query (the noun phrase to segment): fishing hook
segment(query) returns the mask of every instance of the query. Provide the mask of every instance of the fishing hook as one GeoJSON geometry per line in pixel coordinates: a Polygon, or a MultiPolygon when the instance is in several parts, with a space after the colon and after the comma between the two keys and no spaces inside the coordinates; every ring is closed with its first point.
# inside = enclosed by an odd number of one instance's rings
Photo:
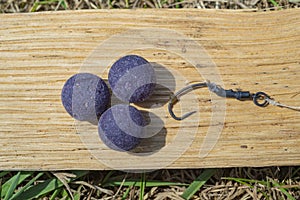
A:
{"type": "Polygon", "coordinates": [[[265,107],[269,104],[270,96],[263,92],[251,93],[248,91],[235,91],[231,89],[227,90],[224,89],[220,86],[215,84],[208,81],[207,82],[197,83],[189,85],[183,88],[174,94],[171,98],[168,105],[168,111],[172,118],[179,121],[184,119],[188,117],[197,112],[198,111],[195,111],[189,112],[181,116],[176,116],[173,111],[173,109],[174,105],[180,101],[180,97],[187,93],[196,89],[207,87],[212,92],[221,97],[228,98],[234,98],[241,101],[249,100],[253,100],[254,104],[260,107],[265,107]]]}

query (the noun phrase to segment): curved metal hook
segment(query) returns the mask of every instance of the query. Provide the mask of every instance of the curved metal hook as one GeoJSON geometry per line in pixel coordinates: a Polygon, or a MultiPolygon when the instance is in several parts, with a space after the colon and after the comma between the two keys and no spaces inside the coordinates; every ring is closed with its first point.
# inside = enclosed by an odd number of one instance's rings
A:
{"type": "Polygon", "coordinates": [[[198,111],[195,111],[189,112],[179,117],[174,114],[173,109],[174,105],[178,102],[179,102],[180,97],[187,93],[191,91],[199,88],[203,88],[208,86],[207,83],[203,82],[205,83],[197,83],[189,85],[183,88],[174,94],[171,98],[168,105],[168,110],[170,114],[174,119],[179,121],[184,119],[188,117],[197,112],[198,111]]]}
{"type": "Polygon", "coordinates": [[[231,89],[227,90],[224,89],[220,86],[215,84],[208,81],[207,82],[201,83],[192,84],[185,87],[173,95],[169,102],[168,109],[170,114],[174,119],[179,121],[184,119],[190,116],[195,113],[197,112],[195,111],[194,111],[187,113],[182,116],[179,117],[174,114],[173,109],[174,105],[178,102],[180,97],[185,94],[195,89],[206,87],[208,87],[210,91],[221,97],[228,98],[234,98],[241,101],[247,100],[251,100],[255,103],[254,104],[260,107],[266,107],[272,99],[266,93],[262,92],[258,92],[254,94],[253,94],[248,91],[235,91],[231,89]],[[263,101],[261,102],[258,101],[263,101]]]}

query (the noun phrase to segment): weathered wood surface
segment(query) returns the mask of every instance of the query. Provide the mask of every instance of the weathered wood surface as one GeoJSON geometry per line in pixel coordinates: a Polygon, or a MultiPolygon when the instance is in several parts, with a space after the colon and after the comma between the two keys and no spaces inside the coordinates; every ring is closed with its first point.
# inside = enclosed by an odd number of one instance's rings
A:
{"type": "Polygon", "coordinates": [[[242,166],[300,165],[300,112],[271,106],[264,108],[257,107],[251,102],[241,102],[230,99],[226,99],[226,113],[224,112],[224,126],[220,133],[212,132],[214,138],[207,137],[209,127],[219,127],[218,122],[212,121],[214,111],[222,117],[223,107],[215,109],[209,99],[216,98],[205,89],[199,90],[186,96],[176,107],[177,114],[181,105],[183,112],[197,109],[201,112],[182,122],[178,122],[168,117],[166,102],[171,94],[190,82],[219,77],[226,88],[249,90],[253,92],[264,91],[280,102],[300,107],[300,9],[271,12],[248,12],[185,10],[111,10],[21,14],[0,14],[0,163],[0,169],[52,170],[71,169],[107,169],[111,168],[128,169],[175,168],[196,168],[242,166]],[[65,80],[75,73],[82,72],[92,72],[106,78],[109,67],[118,57],[130,53],[135,53],[143,56],[154,63],[160,85],[151,100],[141,106],[144,110],[154,105],[160,108],[150,110],[159,116],[159,120],[153,120],[153,127],[163,125],[162,132],[151,142],[145,144],[144,151],[156,151],[149,155],[140,155],[116,152],[106,149],[97,138],[97,127],[88,124],[76,122],[65,112],[60,100],[60,92],[65,80]],[[202,46],[210,56],[212,62],[193,46],[193,41],[202,46]],[[197,59],[202,56],[204,61],[200,63],[201,75],[197,72],[193,58],[197,59]],[[214,75],[210,74],[210,68],[205,65],[212,65],[214,75]],[[142,28],[135,34],[131,29],[142,28]],[[177,51],[176,40],[182,52],[177,51]],[[206,146],[202,146],[206,136],[206,146]],[[185,55],[189,55],[191,59],[187,60],[185,55]],[[165,35],[156,35],[161,33],[168,33],[165,35]],[[139,42],[134,42],[137,37],[139,42]],[[181,42],[186,41],[186,46],[181,42]]]}

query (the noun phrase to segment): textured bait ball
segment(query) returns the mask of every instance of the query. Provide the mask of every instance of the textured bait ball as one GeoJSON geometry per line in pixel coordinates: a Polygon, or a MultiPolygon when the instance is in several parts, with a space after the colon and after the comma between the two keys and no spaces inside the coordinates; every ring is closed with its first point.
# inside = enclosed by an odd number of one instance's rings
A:
{"type": "Polygon", "coordinates": [[[61,97],[62,103],[68,113],[73,117],[78,120],[82,121],[86,121],[97,124],[99,118],[102,113],[108,108],[110,101],[110,95],[109,90],[106,84],[102,79],[97,76],[93,74],[87,73],[80,73],[74,75],[68,79],[64,85],[62,90],[61,97]]]}
{"type": "Polygon", "coordinates": [[[148,61],[141,57],[136,55],[128,55],[121,58],[114,63],[109,71],[108,80],[112,90],[116,97],[125,102],[135,103],[144,101],[146,99],[153,93],[156,83],[155,71],[152,66],[148,61]]]}
{"type": "Polygon", "coordinates": [[[140,143],[141,139],[140,137],[143,133],[143,128],[146,124],[141,112],[134,107],[129,105],[122,104],[118,104],[113,106],[104,112],[100,118],[98,125],[98,132],[101,139],[105,145],[112,149],[122,151],[128,151],[133,149],[140,143]]]}

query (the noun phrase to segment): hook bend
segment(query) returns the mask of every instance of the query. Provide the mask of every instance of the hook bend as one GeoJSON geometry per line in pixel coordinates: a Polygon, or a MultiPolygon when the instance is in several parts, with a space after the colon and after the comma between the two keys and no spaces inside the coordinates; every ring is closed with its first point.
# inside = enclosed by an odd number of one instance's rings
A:
{"type": "Polygon", "coordinates": [[[174,112],[173,113],[173,108],[176,103],[179,102],[181,96],[182,96],[196,89],[207,87],[207,83],[205,82],[201,83],[197,83],[189,85],[183,88],[174,94],[171,98],[168,105],[168,109],[169,113],[173,119],[180,121],[188,117],[197,112],[198,111],[194,111],[186,113],[181,116],[176,116],[174,112]]]}

